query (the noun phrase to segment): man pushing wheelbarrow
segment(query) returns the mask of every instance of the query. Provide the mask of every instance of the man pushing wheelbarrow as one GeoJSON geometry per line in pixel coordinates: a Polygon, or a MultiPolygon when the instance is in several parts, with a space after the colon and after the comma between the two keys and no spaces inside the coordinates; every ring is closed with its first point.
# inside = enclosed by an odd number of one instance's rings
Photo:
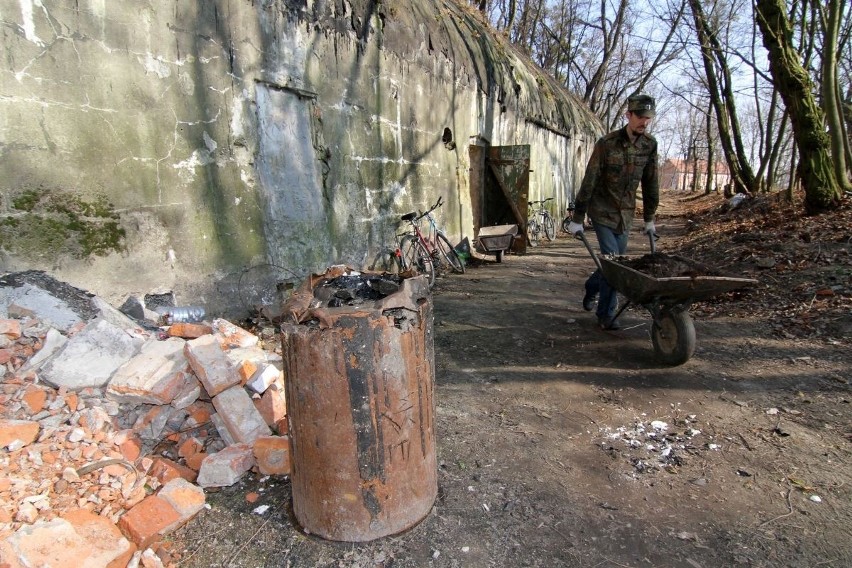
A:
{"type": "MultiPolygon", "coordinates": [[[[568,226],[568,231],[575,236],[580,236],[584,229],[583,222],[586,214],[590,215],[602,255],[624,255],[627,249],[628,235],[633,223],[637,190],[641,182],[642,192],[644,227],[643,232],[653,237],[655,233],[654,219],[659,200],[659,184],[657,166],[657,140],[646,132],[651,119],[655,116],[655,100],[647,95],[637,94],[628,98],[625,126],[604,136],[597,141],[591,154],[580,190],[576,198],[572,222],[568,226]]],[[[582,308],[591,312],[598,297],[596,313],[599,325],[605,330],[619,330],[620,325],[616,317],[617,299],[615,290],[606,280],[599,268],[586,281],[582,308]]]]}
{"type": "Polygon", "coordinates": [[[617,317],[631,304],[645,307],[652,316],[651,337],[656,355],[666,364],[678,365],[686,362],[694,353],[696,341],[694,324],[688,312],[691,303],[725,292],[755,284],[756,280],[723,276],[691,260],[656,254],[654,217],[659,201],[659,187],[657,173],[657,142],[644,131],[654,114],[654,100],[646,95],[634,95],[628,99],[627,126],[603,137],[596,143],[581,186],[569,232],[582,240],[598,268],[585,283],[584,310],[591,311],[598,296],[596,315],[600,326],[607,331],[621,329],[617,317]],[[640,183],[642,188],[644,232],[650,240],[651,256],[635,260],[646,261],[647,266],[633,263],[624,257],[635,211],[636,191],[640,183]],[[596,257],[583,232],[583,221],[586,213],[590,215],[602,254],[596,257]],[[636,268],[650,269],[668,263],[665,272],[652,276],[636,268]],[[625,297],[626,303],[617,311],[617,292],[625,297]]]}

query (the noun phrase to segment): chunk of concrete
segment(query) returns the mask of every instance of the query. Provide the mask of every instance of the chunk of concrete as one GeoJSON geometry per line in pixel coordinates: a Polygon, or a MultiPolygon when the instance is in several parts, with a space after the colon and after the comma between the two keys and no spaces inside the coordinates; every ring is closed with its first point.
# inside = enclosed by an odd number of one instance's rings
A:
{"type": "Polygon", "coordinates": [[[84,321],[80,315],[76,312],[66,302],[39,287],[26,282],[19,286],[0,286],[0,317],[8,317],[8,307],[13,304],[18,307],[27,309],[34,313],[36,317],[63,332],[67,332],[74,326],[84,321]]]}
{"type": "Polygon", "coordinates": [[[143,342],[141,339],[133,337],[120,328],[101,318],[96,318],[90,322],[79,332],[73,335],[57,353],[41,367],[39,378],[54,387],[65,387],[69,390],[75,391],[90,387],[99,388],[106,385],[115,371],[138,352],[143,342]]]}
{"type": "Polygon", "coordinates": [[[202,487],[226,487],[234,484],[248,471],[255,465],[252,447],[247,444],[234,444],[214,454],[208,455],[202,462],[196,483],[202,487]]]}
{"type": "Polygon", "coordinates": [[[169,404],[181,393],[191,389],[196,379],[191,374],[190,366],[184,353],[185,341],[179,338],[170,338],[164,341],[153,339],[143,344],[139,353],[116,370],[111,378],[106,393],[116,401],[137,404],[169,404]]]}
{"type": "Polygon", "coordinates": [[[37,370],[47,361],[55,355],[66,343],[69,340],[57,330],[51,327],[48,331],[45,337],[42,348],[33,355],[22,367],[21,371],[25,373],[31,370],[37,370]]]}

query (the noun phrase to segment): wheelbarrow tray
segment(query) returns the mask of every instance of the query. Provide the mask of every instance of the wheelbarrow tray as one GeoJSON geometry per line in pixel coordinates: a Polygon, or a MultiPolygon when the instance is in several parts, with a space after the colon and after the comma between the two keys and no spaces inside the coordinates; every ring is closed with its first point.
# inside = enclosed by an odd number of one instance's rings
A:
{"type": "Polygon", "coordinates": [[[518,232],[518,225],[513,224],[511,225],[501,225],[485,227],[481,228],[478,235],[478,240],[482,249],[486,252],[495,252],[510,249],[514,239],[518,232]]]}
{"type": "Polygon", "coordinates": [[[687,301],[699,301],[720,294],[756,284],[757,280],[752,279],[700,274],[702,270],[706,271],[706,267],[688,259],[676,257],[678,261],[695,267],[696,276],[655,277],[624,265],[625,257],[612,258],[599,255],[603,275],[609,284],[633,303],[641,305],[656,302],[666,305],[672,305],[687,301]]]}

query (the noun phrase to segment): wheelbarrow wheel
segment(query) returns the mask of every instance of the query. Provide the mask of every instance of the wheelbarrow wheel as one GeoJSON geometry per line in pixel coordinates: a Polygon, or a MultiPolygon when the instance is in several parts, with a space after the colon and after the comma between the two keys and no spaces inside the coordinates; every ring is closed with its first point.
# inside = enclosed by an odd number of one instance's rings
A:
{"type": "Polygon", "coordinates": [[[496,251],[496,262],[498,263],[502,263],[504,252],[505,251],[501,249],[496,251]]]}
{"type": "Polygon", "coordinates": [[[693,321],[686,310],[680,311],[665,311],[660,314],[659,318],[655,319],[652,325],[652,341],[655,352],[658,358],[665,363],[673,366],[683,364],[693,355],[696,345],[696,335],[693,321]]]}

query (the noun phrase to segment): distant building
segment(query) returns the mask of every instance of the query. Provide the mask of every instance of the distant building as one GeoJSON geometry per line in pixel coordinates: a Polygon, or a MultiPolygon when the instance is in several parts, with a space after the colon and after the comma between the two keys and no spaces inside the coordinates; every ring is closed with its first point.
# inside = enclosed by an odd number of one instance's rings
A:
{"type": "MultiPolygon", "coordinates": [[[[662,166],[660,173],[660,188],[688,191],[693,188],[693,178],[696,172],[698,177],[695,189],[703,192],[708,169],[706,160],[699,160],[695,162],[691,160],[675,159],[666,159],[662,166]]],[[[712,188],[716,191],[722,192],[726,184],[731,182],[730,172],[726,164],[722,162],[716,162],[712,173],[713,177],[712,188]]]]}

